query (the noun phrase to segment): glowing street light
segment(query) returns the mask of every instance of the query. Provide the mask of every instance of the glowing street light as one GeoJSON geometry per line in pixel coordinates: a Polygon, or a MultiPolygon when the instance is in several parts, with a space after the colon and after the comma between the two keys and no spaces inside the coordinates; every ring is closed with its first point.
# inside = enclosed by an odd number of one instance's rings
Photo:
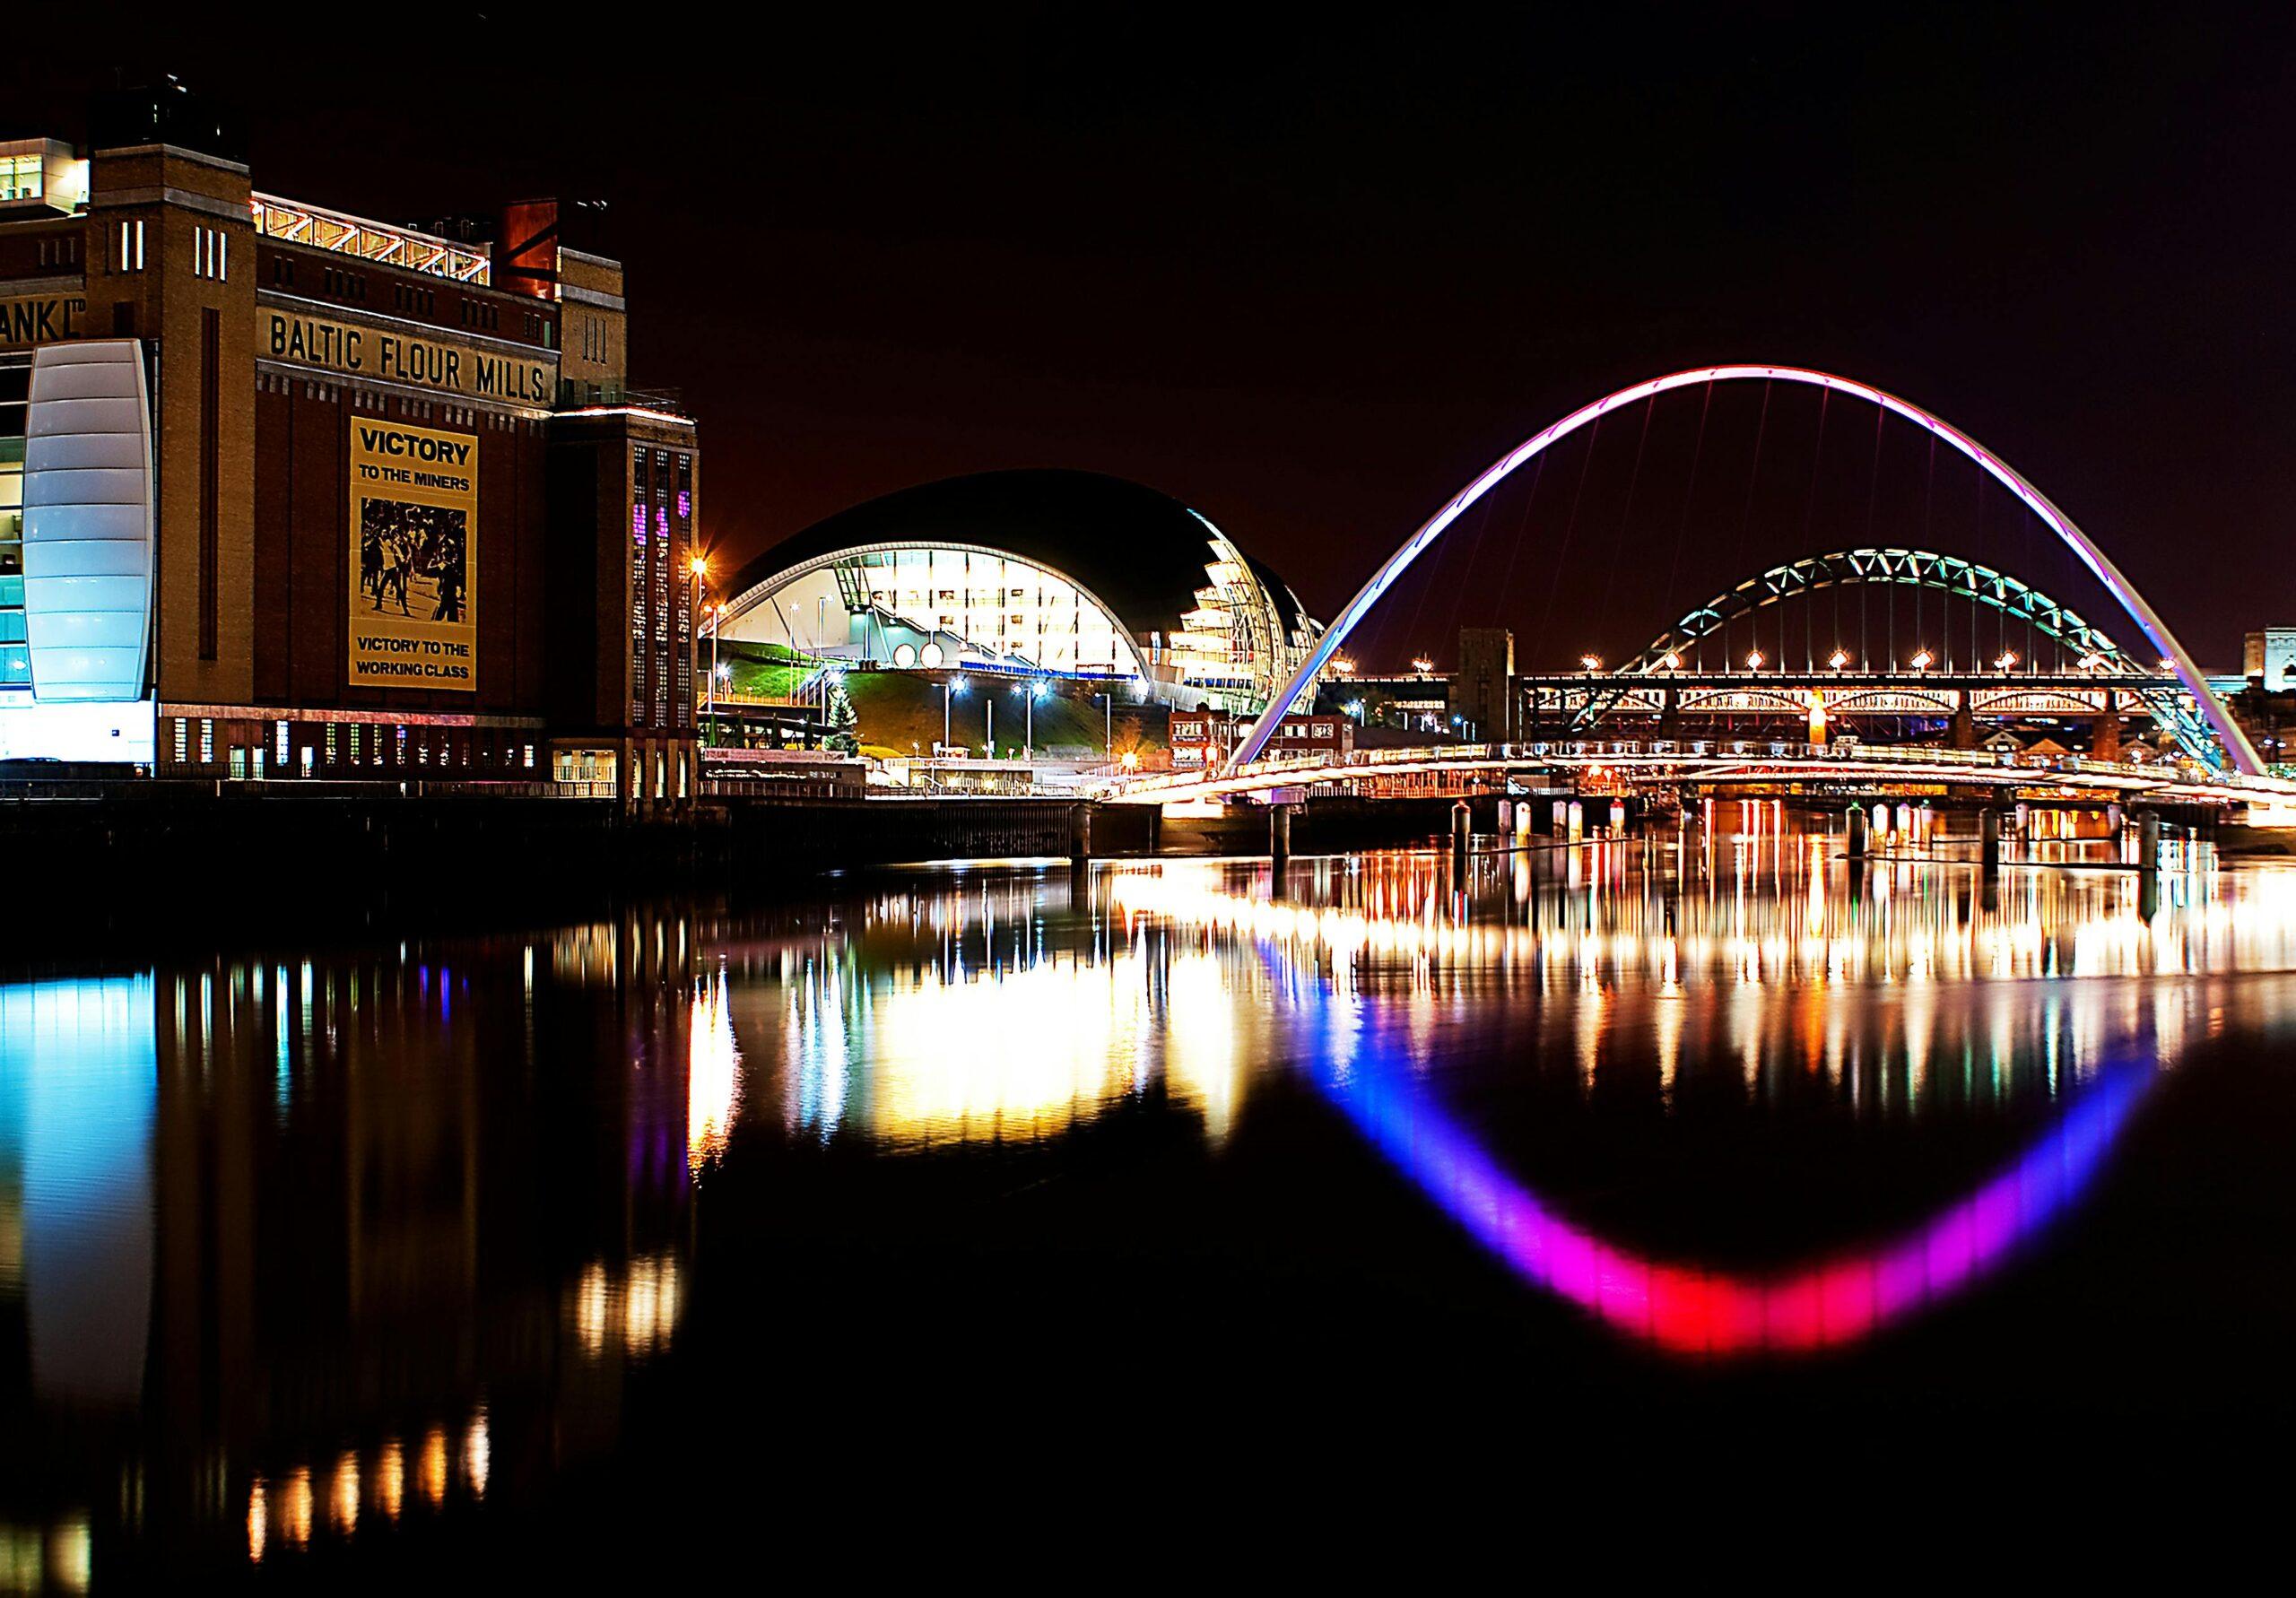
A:
{"type": "Polygon", "coordinates": [[[1926,648],[1921,648],[1912,656],[1909,664],[1915,671],[1925,671],[1933,662],[1935,657],[1926,648]]]}
{"type": "Polygon", "coordinates": [[[1670,650],[1661,657],[1660,664],[1666,672],[1674,672],[1680,669],[1682,663],[1681,657],[1677,652],[1670,650]]]}
{"type": "Polygon", "coordinates": [[[2019,657],[2013,650],[2005,650],[1994,661],[1996,668],[2005,672],[2011,670],[2018,664],[2019,657]]]}
{"type": "Polygon", "coordinates": [[[1044,678],[1034,678],[1024,683],[1016,683],[1013,690],[1014,696],[1022,699],[1024,705],[1024,760],[1032,760],[1033,734],[1033,703],[1047,691],[1048,684],[1044,678]]]}
{"type": "Polygon", "coordinates": [[[1759,649],[1749,650],[1744,661],[1746,667],[1751,671],[1758,671],[1764,663],[1765,657],[1759,649]]]}
{"type": "Polygon", "coordinates": [[[1591,673],[1600,670],[1602,663],[1600,656],[1591,653],[1579,656],[1579,663],[1585,671],[1591,673]]]}
{"type": "Polygon", "coordinates": [[[1433,672],[1433,662],[1430,657],[1419,656],[1413,659],[1411,664],[1414,673],[1422,676],[1430,674],[1433,672]]]}
{"type": "Polygon", "coordinates": [[[2104,664],[2104,658],[2100,653],[2092,651],[2081,658],[2076,664],[2076,669],[2083,671],[2094,671],[2101,668],[2104,664]]]}
{"type": "Polygon", "coordinates": [[[1838,647],[1830,655],[1828,664],[1833,670],[1839,671],[1848,664],[1849,657],[1843,649],[1838,647]]]}
{"type": "Polygon", "coordinates": [[[942,747],[944,753],[950,744],[952,736],[951,716],[951,700],[952,695],[961,695],[965,691],[966,684],[965,680],[961,675],[952,674],[944,680],[944,731],[942,747]]]}
{"type": "Polygon", "coordinates": [[[1331,661],[1332,668],[1341,677],[1351,677],[1355,673],[1356,664],[1350,657],[1339,656],[1331,661]]]}

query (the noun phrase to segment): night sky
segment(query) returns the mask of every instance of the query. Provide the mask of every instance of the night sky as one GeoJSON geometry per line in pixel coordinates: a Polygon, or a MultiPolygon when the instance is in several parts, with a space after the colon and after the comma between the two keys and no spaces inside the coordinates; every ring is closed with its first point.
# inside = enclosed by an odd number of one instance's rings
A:
{"type": "MultiPolygon", "coordinates": [[[[1065,465],[1131,476],[1187,500],[1286,574],[1318,614],[1332,614],[1380,557],[1493,456],[1569,409],[1640,377],[1726,360],[1817,365],[1930,405],[2005,456],[2100,540],[2208,665],[2236,666],[2246,630],[2296,622],[2290,527],[2296,43],[2286,7],[2088,9],[1940,22],[1925,9],[1754,8],[1722,17],[1603,6],[1599,28],[1531,10],[1485,21],[1305,12],[1287,23],[1164,5],[1120,17],[1086,7],[755,25],[711,36],[692,11],[479,13],[431,4],[378,12],[358,49],[330,50],[302,12],[291,48],[146,31],[106,61],[94,34],[0,69],[0,123],[77,137],[89,90],[171,71],[242,116],[259,188],[405,221],[539,193],[607,200],[605,248],[628,265],[637,383],[682,388],[703,430],[706,515],[718,547],[737,560],[861,498],[987,467],[1065,465]]],[[[1888,535],[1995,560],[2076,603],[2102,607],[2068,562],[1956,468],[1874,427],[1805,390],[1701,399],[1698,391],[1609,423],[1592,451],[1559,451],[1532,501],[1518,484],[1359,641],[1366,659],[1443,647],[1457,623],[1506,619],[1532,664],[1631,653],[1684,605],[1772,560],[1888,535]]]]}

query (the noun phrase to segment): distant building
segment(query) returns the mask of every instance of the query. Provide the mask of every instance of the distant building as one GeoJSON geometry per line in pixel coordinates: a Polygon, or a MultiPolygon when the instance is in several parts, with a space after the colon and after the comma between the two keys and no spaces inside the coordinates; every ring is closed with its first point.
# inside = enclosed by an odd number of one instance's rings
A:
{"type": "Polygon", "coordinates": [[[1459,667],[1450,684],[1450,713],[1460,735],[1480,743],[1507,743],[1515,741],[1519,732],[1514,682],[1515,673],[1514,639],[1510,630],[1494,627],[1461,629],[1459,667]]]}
{"type": "Polygon", "coordinates": [[[2248,683],[2271,693],[2296,690],[2296,627],[2271,628],[2247,634],[2244,661],[2244,674],[2248,683]]]}
{"type": "MultiPolygon", "coordinates": [[[[1251,719],[1204,708],[1194,712],[1174,712],[1168,724],[1172,768],[1177,770],[1203,769],[1222,763],[1250,730],[1251,719]]],[[[1353,751],[1354,723],[1347,715],[1321,712],[1295,714],[1279,724],[1264,751],[1267,757],[1315,752],[1343,757],[1353,751]]]]}
{"type": "Polygon", "coordinates": [[[729,581],[723,637],[891,670],[966,669],[1112,682],[1172,708],[1203,703],[1256,714],[1305,661],[1322,632],[1287,585],[1210,521],[1176,499],[1138,483],[1080,470],[1023,470],[979,473],[904,489],[839,512],[772,547],[729,581]]]}

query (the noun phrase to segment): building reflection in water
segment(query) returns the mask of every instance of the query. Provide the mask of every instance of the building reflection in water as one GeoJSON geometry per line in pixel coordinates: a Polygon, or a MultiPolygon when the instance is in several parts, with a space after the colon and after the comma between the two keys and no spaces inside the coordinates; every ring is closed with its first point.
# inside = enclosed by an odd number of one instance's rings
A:
{"type": "Polygon", "coordinates": [[[2077,1199],[2159,1072],[2218,1024],[2211,984],[2148,978],[2296,968],[2296,872],[2217,873],[2196,855],[2149,916],[2125,872],[2010,870],[1989,894],[1966,867],[1891,855],[1853,879],[1822,841],[1774,829],[1700,845],[1641,838],[1477,863],[1463,888],[1431,853],[1301,862],[1276,899],[1261,864],[1163,861],[1069,874],[1020,871],[884,876],[833,898],[731,916],[633,912],[550,934],[194,962],[81,979],[0,982],[0,1383],[25,1455],[43,1460],[43,1497],[0,1506],[0,1566],[55,1587],[186,1552],[267,1563],[533,1502],[568,1463],[615,1453],[628,1382],[691,1347],[695,1226],[740,1165],[828,1143],[897,1160],[1061,1139],[1121,1107],[1161,1115],[1237,1160],[1268,1158],[1246,1129],[1336,1112],[1466,1231],[1529,1281],[1634,1338],[1709,1352],[1848,1342],[1975,1279],[2077,1199]],[[1500,1100],[1591,1129],[1618,1111],[1743,1127],[1772,1115],[1980,1137],[1991,1174],[1880,1243],[1854,1238],[1772,1270],[1708,1271],[1613,1238],[1535,1188],[1540,1161],[1492,1138],[1500,1100]]]}
{"type": "Polygon", "coordinates": [[[201,1554],[258,1561],[483,1506],[509,1482],[527,1498],[561,1463],[612,1449],[618,1404],[602,1401],[630,1365],[666,1350],[681,1314],[691,1189],[686,1154],[691,1065],[717,1056],[689,1043],[695,989],[687,920],[635,914],[540,939],[483,939],[346,956],[224,960],[82,980],[0,983],[0,1344],[20,1351],[0,1369],[0,1393],[22,1446],[43,1460],[42,1504],[0,1503],[0,1566],[61,1588],[201,1554]]]}

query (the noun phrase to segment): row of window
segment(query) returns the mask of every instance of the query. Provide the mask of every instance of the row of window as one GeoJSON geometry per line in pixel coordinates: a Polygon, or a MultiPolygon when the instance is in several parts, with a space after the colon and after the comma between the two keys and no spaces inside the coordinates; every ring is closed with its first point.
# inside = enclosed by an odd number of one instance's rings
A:
{"type": "Polygon", "coordinates": [[[69,266],[78,265],[80,259],[80,239],[76,233],[44,237],[39,242],[39,265],[43,267],[69,266]]]}
{"type": "Polygon", "coordinates": [[[216,281],[228,280],[228,236],[220,230],[200,225],[194,229],[194,275],[216,281]]]}
{"type": "MultiPolygon", "coordinates": [[[[299,768],[308,777],[322,760],[328,767],[472,767],[474,741],[466,732],[458,736],[444,729],[406,725],[361,723],[326,723],[320,741],[295,743],[291,720],[274,720],[268,746],[232,746],[229,751],[234,775],[248,775],[241,768],[252,760],[255,776],[260,777],[266,759],[282,773],[299,768]]],[[[215,723],[210,718],[174,717],[170,742],[177,764],[190,763],[196,742],[199,764],[215,763],[215,723]]],[[[526,770],[535,768],[535,746],[531,743],[498,747],[481,742],[477,744],[477,765],[526,770]]]]}

